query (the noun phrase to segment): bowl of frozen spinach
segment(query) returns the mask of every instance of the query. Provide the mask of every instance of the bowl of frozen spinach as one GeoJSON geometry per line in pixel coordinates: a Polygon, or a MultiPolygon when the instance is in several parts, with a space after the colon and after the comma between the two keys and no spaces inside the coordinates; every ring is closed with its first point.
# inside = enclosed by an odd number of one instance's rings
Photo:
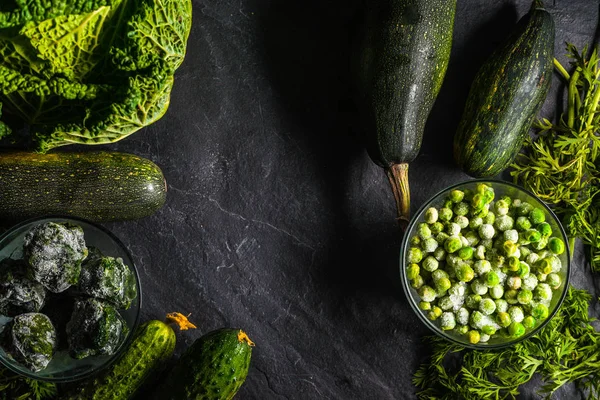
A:
{"type": "Polygon", "coordinates": [[[68,382],[86,378],[111,364],[127,346],[137,326],[141,302],[141,292],[138,274],[130,254],[121,241],[106,229],[91,222],[75,218],[47,217],[27,221],[12,228],[0,237],[0,362],[11,371],[34,379],[58,382],[68,382]]]}
{"type": "Polygon", "coordinates": [[[473,180],[454,185],[441,191],[423,205],[410,222],[403,240],[400,258],[400,271],[403,288],[410,304],[421,321],[437,335],[466,347],[478,349],[491,349],[509,346],[534,335],[556,314],[566,294],[570,273],[570,261],[567,236],[557,217],[545,203],[527,190],[508,182],[491,180],[473,180]]]}

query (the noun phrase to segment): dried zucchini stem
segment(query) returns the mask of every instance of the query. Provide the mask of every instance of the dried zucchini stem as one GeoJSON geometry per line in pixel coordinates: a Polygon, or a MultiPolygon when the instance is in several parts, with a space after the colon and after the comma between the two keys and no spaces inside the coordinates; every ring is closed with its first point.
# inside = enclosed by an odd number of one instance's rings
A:
{"type": "Polygon", "coordinates": [[[410,193],[408,175],[408,163],[393,164],[386,172],[392,188],[397,207],[398,217],[398,221],[403,232],[405,230],[410,219],[410,193]]]}

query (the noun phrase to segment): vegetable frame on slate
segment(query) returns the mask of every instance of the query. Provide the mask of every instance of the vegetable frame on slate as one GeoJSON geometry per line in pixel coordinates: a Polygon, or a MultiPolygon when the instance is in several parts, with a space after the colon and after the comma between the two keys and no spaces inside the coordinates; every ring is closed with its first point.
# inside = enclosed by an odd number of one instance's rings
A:
{"type": "MultiPolygon", "coordinates": [[[[0,12],[0,101],[4,106],[3,111],[10,111],[30,126],[31,138],[37,150],[43,152],[61,146],[72,144],[101,144],[115,142],[160,119],[166,112],[169,104],[174,72],[182,63],[191,26],[191,0],[32,0],[15,2],[16,9],[8,10],[5,5],[0,12]]],[[[0,137],[9,135],[11,130],[0,122],[0,137]]]]}
{"type": "Polygon", "coordinates": [[[420,149],[426,121],[443,82],[448,64],[452,45],[453,26],[456,4],[456,0],[380,0],[368,2],[366,13],[366,24],[360,48],[358,79],[359,101],[365,123],[369,153],[374,162],[385,168],[392,187],[397,206],[400,224],[405,225],[410,217],[410,199],[408,175],[408,164],[416,158],[420,149]]]}

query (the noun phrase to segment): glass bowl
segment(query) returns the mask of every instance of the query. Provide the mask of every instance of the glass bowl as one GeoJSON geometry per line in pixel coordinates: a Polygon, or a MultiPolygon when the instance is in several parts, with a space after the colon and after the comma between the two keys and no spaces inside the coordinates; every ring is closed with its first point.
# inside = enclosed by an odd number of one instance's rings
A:
{"type": "MultiPolygon", "coordinates": [[[[421,321],[432,331],[437,335],[450,341],[465,347],[479,350],[504,348],[513,345],[534,335],[538,332],[551,320],[558,310],[565,297],[568,287],[570,272],[570,259],[567,236],[557,217],[547,205],[532,193],[520,187],[509,182],[485,179],[478,179],[455,184],[441,191],[424,204],[414,216],[410,222],[403,239],[400,256],[400,272],[403,289],[412,308],[421,321]],[[565,244],[566,251],[559,256],[562,263],[562,268],[558,273],[562,281],[561,286],[553,292],[552,299],[548,308],[548,317],[532,329],[527,330],[523,335],[516,338],[498,334],[494,335],[485,343],[481,342],[474,344],[469,342],[467,336],[453,330],[442,330],[440,324],[440,318],[434,321],[427,318],[426,311],[422,311],[419,307],[421,299],[416,290],[410,284],[407,274],[407,252],[410,246],[409,242],[412,237],[416,235],[419,223],[424,222],[425,211],[430,207],[441,208],[447,195],[454,189],[462,190],[469,189],[474,192],[478,183],[484,183],[492,187],[495,193],[494,200],[498,200],[501,196],[507,195],[512,199],[519,199],[527,202],[536,207],[542,208],[546,213],[546,220],[550,225],[553,231],[552,236],[562,239],[565,244]]],[[[467,287],[467,294],[471,290],[467,287]]]]}
{"type": "MultiPolygon", "coordinates": [[[[49,222],[67,222],[75,224],[83,228],[86,245],[97,247],[103,254],[117,258],[121,258],[134,274],[137,291],[137,297],[133,300],[129,309],[119,311],[130,330],[113,355],[90,356],[79,360],[70,357],[63,345],[59,344],[59,349],[46,368],[38,372],[34,372],[14,360],[0,345],[0,363],[10,370],[17,374],[38,380],[64,383],[83,379],[92,375],[105,368],[115,361],[128,346],[137,327],[141,305],[141,290],[138,273],[130,254],[122,242],[110,232],[104,228],[91,222],[72,217],[56,217],[53,216],[28,220],[11,228],[0,237],[0,259],[11,258],[16,259],[22,257],[22,247],[24,235],[32,228],[39,224],[49,222]]],[[[4,326],[13,319],[0,314],[0,331],[4,329],[4,326]]]]}

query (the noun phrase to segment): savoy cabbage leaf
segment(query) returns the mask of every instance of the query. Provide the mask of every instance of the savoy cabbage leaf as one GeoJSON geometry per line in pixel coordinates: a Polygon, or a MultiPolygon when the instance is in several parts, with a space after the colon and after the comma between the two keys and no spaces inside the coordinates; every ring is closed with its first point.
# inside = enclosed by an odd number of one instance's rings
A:
{"type": "Polygon", "coordinates": [[[183,61],[191,25],[191,0],[14,0],[16,8],[8,12],[5,5],[0,10],[0,100],[8,111],[26,121],[38,151],[44,152],[56,147],[72,144],[100,144],[116,142],[161,118],[168,109],[174,73],[183,61]]]}

